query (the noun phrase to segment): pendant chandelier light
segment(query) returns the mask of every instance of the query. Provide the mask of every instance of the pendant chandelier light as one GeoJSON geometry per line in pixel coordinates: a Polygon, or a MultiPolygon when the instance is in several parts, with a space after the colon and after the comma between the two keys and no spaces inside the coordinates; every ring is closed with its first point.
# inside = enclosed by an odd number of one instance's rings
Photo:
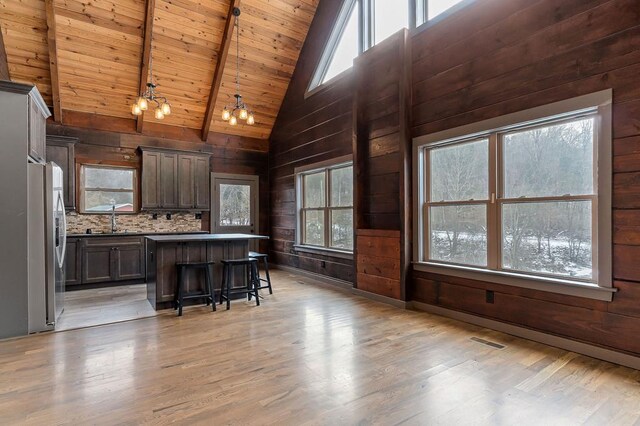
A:
{"type": "MultiPolygon", "coordinates": [[[[171,107],[166,97],[158,95],[156,92],[157,85],[153,82],[153,66],[152,53],[149,59],[149,80],[146,85],[146,91],[138,96],[137,100],[131,107],[132,115],[139,116],[151,106],[155,103],[154,116],[157,120],[162,120],[166,116],[171,115],[171,107]]],[[[153,45],[153,36],[151,39],[151,52],[153,45]]]]}
{"type": "Polygon", "coordinates": [[[233,11],[233,15],[235,16],[236,44],[236,86],[235,103],[225,106],[222,113],[222,119],[228,122],[230,126],[235,126],[238,124],[238,120],[245,120],[248,125],[255,125],[255,118],[253,113],[243,101],[240,92],[240,73],[239,69],[240,65],[239,42],[240,31],[239,26],[239,21],[240,9],[236,7],[233,11]]]}

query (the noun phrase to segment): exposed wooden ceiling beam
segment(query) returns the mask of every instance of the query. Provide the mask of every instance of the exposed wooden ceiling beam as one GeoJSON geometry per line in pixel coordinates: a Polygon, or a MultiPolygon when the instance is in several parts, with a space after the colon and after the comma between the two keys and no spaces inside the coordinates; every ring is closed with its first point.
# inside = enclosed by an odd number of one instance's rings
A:
{"type": "Polygon", "coordinates": [[[2,30],[0,27],[0,80],[10,80],[7,57],[4,43],[3,38],[2,30]]]}
{"type": "MultiPolygon", "coordinates": [[[[145,91],[147,82],[152,51],[152,38],[155,7],[155,0],[147,0],[146,5],[146,12],[144,30],[144,38],[139,86],[138,95],[145,91]]],[[[137,121],[136,126],[137,132],[142,133],[144,124],[144,117],[145,111],[137,117],[137,121]]]]}
{"type": "Polygon", "coordinates": [[[55,10],[54,0],[45,0],[45,4],[47,27],[47,34],[49,58],[50,73],[53,108],[53,118],[55,122],[62,122],[62,110],[60,96],[60,86],[58,66],[58,60],[56,38],[56,33],[55,10]]]}
{"type": "Polygon", "coordinates": [[[212,84],[209,96],[202,129],[202,140],[206,141],[209,133],[217,100],[221,85],[225,67],[231,43],[235,21],[235,17],[233,13],[234,9],[240,6],[240,0],[231,0],[226,22],[221,43],[220,51],[218,55],[216,67],[212,84]]]}

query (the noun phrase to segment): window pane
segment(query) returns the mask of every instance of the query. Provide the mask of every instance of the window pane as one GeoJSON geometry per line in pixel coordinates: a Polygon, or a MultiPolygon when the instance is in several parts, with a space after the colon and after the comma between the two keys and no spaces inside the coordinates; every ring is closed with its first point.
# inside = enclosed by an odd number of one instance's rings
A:
{"type": "Polygon", "coordinates": [[[250,189],[250,185],[226,184],[220,184],[220,203],[219,207],[220,211],[220,226],[247,226],[251,224],[251,210],[250,189]]]}
{"type": "Polygon", "coordinates": [[[590,201],[571,202],[517,203],[503,205],[502,211],[503,223],[503,267],[524,272],[533,272],[587,279],[592,278],[592,214],[590,201]]]}
{"type": "Polygon", "coordinates": [[[321,246],[325,246],[324,235],[324,211],[305,211],[304,216],[304,222],[305,232],[303,244],[321,246]]]}
{"type": "Polygon", "coordinates": [[[429,20],[437,16],[464,0],[428,0],[428,18],[429,20]]]}
{"type": "Polygon", "coordinates": [[[306,208],[325,207],[325,172],[318,172],[320,173],[308,174],[303,176],[304,206],[306,208]]]}
{"type": "Polygon", "coordinates": [[[342,35],[336,47],[329,66],[322,82],[323,83],[331,79],[346,70],[352,67],[354,58],[358,55],[358,22],[357,5],[352,11],[342,35]]]}
{"type": "Polygon", "coordinates": [[[111,212],[114,204],[116,208],[116,212],[134,212],[134,197],[133,192],[118,192],[96,191],[85,191],[84,196],[84,208],[86,212],[92,212],[96,213],[105,212],[111,212]]]}
{"type": "Polygon", "coordinates": [[[333,210],[331,216],[331,247],[342,249],[353,249],[353,214],[351,209],[346,209],[342,210],[333,210]]]}
{"type": "Polygon", "coordinates": [[[488,139],[434,149],[430,151],[431,180],[431,201],[435,202],[444,201],[455,201],[484,200],[488,199],[488,139]]]}
{"type": "Polygon", "coordinates": [[[486,205],[466,205],[464,206],[433,206],[429,208],[430,228],[430,259],[468,265],[487,266],[487,256],[486,205]]]}
{"type": "Polygon", "coordinates": [[[375,22],[374,26],[375,44],[379,43],[403,28],[408,27],[409,17],[409,2],[404,0],[374,0],[374,16],[375,22]]]}
{"type": "Polygon", "coordinates": [[[134,169],[125,169],[84,166],[84,182],[85,188],[119,189],[128,189],[133,190],[134,173],[134,169]]]}
{"type": "Polygon", "coordinates": [[[506,198],[532,197],[593,194],[594,190],[593,156],[594,142],[593,133],[594,119],[589,118],[507,134],[503,135],[504,177],[504,192],[506,198]]]}
{"type": "Polygon", "coordinates": [[[352,166],[331,170],[330,174],[331,178],[331,206],[336,207],[349,207],[353,205],[353,169],[352,166]]]}

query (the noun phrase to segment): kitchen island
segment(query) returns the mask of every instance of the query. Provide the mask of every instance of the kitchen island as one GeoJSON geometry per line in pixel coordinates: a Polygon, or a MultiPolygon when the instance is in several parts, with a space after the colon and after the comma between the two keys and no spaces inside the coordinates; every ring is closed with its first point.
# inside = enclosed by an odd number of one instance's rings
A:
{"type": "MultiPolygon", "coordinates": [[[[146,255],[147,267],[146,276],[148,300],[156,310],[172,308],[177,284],[177,273],[175,265],[178,262],[190,262],[211,261],[215,262],[212,275],[214,291],[218,295],[221,287],[222,271],[221,259],[236,259],[248,257],[250,240],[267,239],[269,237],[250,234],[187,234],[183,235],[155,235],[146,237],[146,255]]],[[[184,278],[187,293],[203,291],[204,279],[202,271],[189,271],[184,278]]],[[[244,285],[245,277],[238,274],[233,280],[235,286],[244,285]]]]}

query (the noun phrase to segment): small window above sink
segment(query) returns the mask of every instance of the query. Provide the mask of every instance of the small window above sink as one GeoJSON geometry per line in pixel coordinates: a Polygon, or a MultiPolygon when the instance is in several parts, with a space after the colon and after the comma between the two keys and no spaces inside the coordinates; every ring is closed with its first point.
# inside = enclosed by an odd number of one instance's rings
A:
{"type": "Polygon", "coordinates": [[[128,167],[82,164],[80,172],[80,212],[87,214],[110,214],[115,209],[115,214],[130,214],[138,212],[137,193],[137,169],[128,167]]]}

